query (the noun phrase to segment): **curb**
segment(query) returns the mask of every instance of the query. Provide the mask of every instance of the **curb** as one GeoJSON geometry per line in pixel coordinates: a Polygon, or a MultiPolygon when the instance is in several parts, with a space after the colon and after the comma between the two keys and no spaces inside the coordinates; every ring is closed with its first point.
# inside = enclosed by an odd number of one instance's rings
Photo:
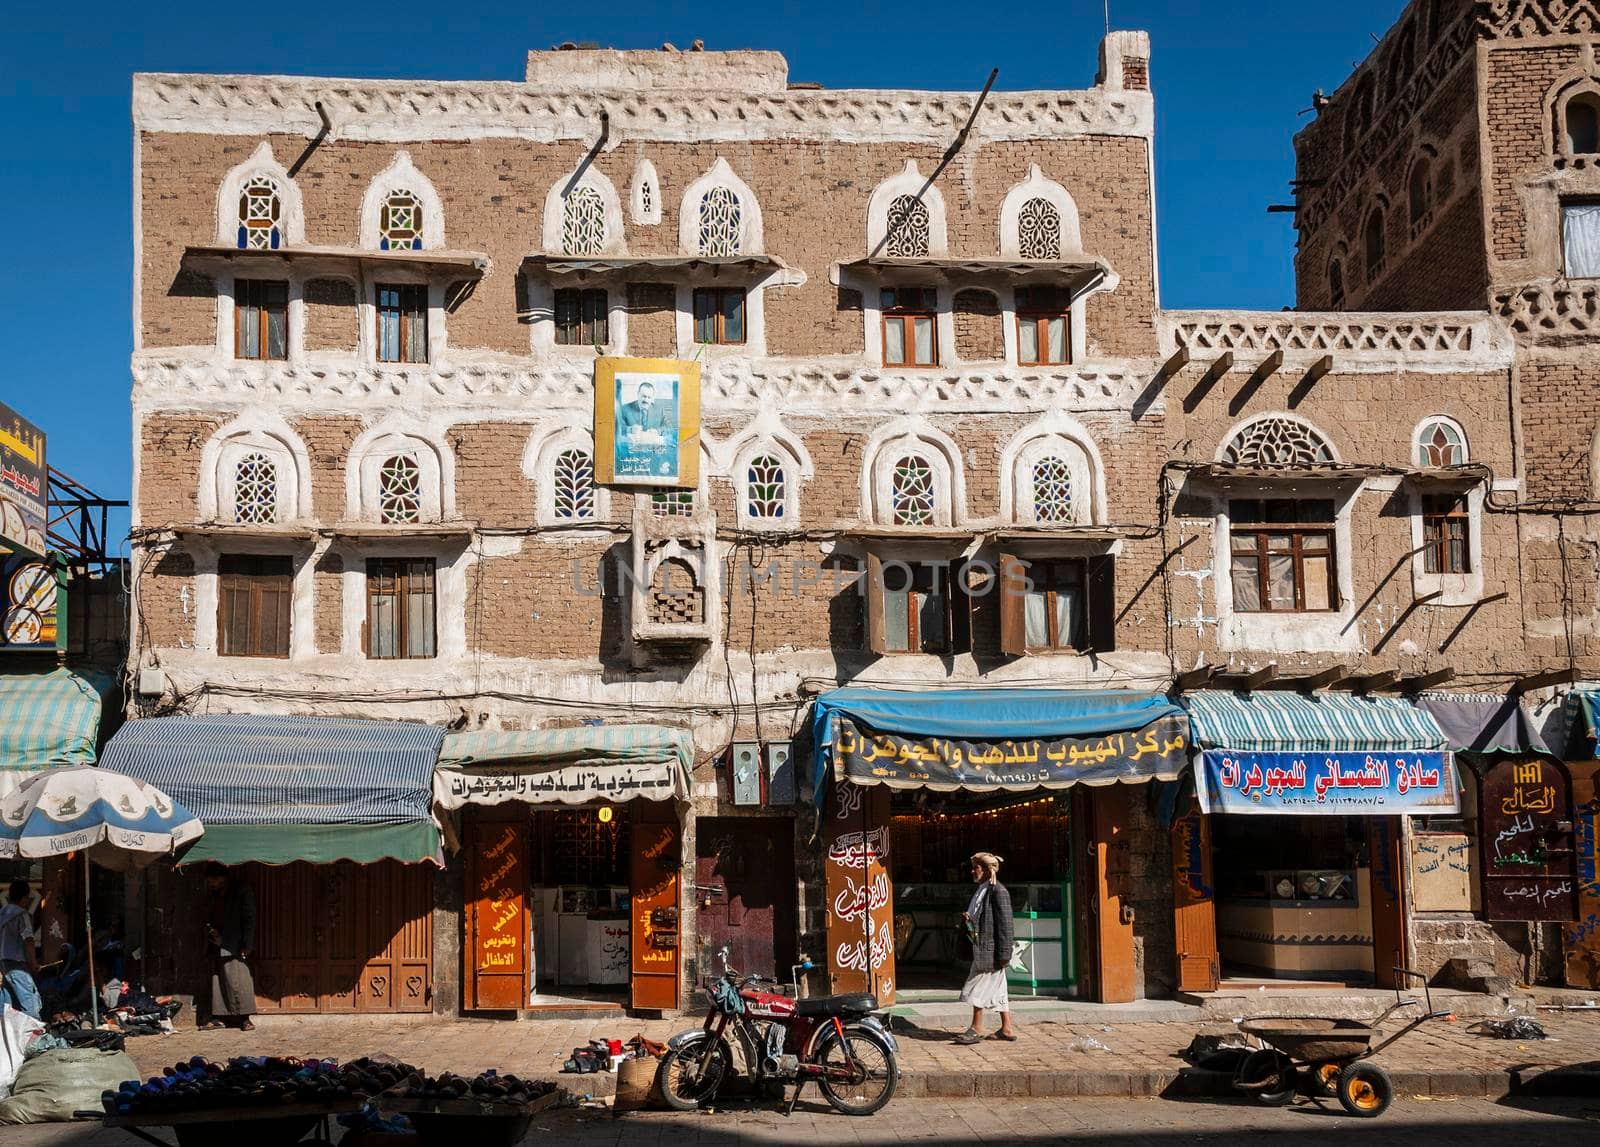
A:
{"type": "MultiPolygon", "coordinates": [[[[1040,1097],[1194,1098],[1209,1097],[1243,1097],[1232,1087],[1233,1073],[1184,1068],[1172,1071],[1133,1071],[913,1072],[902,1075],[899,1094],[908,1097],[961,1098],[1040,1097]]],[[[1502,1099],[1515,1096],[1565,1096],[1592,1097],[1600,1092],[1600,1070],[1515,1069],[1487,1072],[1455,1071],[1390,1071],[1397,1095],[1502,1099]]]]}

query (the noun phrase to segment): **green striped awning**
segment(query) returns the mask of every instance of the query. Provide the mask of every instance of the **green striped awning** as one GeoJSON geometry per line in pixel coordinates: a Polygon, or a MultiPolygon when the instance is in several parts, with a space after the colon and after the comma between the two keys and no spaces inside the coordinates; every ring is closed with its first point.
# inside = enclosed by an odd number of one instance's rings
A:
{"type": "Polygon", "coordinates": [[[47,672],[0,675],[0,794],[15,786],[21,775],[59,766],[95,763],[102,711],[102,694],[110,685],[104,677],[55,668],[47,672]]]}
{"type": "Polygon", "coordinates": [[[1436,751],[1448,748],[1447,738],[1435,719],[1423,710],[1398,697],[1329,693],[1305,694],[1288,691],[1258,691],[1254,692],[1198,691],[1179,698],[1190,715],[1194,741],[1199,747],[1261,752],[1319,752],[1436,751]]]}

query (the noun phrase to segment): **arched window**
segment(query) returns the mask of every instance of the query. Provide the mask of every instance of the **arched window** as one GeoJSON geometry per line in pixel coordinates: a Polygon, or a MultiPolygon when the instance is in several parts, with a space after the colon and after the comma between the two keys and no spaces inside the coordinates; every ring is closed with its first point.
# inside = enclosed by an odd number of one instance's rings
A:
{"type": "Polygon", "coordinates": [[[1059,528],[1101,521],[1099,463],[1081,429],[1051,416],[1021,431],[1001,453],[1000,509],[1003,521],[1019,525],[1059,528]]]}
{"type": "Polygon", "coordinates": [[[891,507],[893,524],[913,526],[934,524],[937,504],[934,486],[934,471],[928,459],[916,454],[909,454],[901,457],[895,462],[891,477],[891,507]]]}
{"type": "Polygon", "coordinates": [[[1223,451],[1221,460],[1228,464],[1250,467],[1293,467],[1319,465],[1334,461],[1331,447],[1319,433],[1306,424],[1293,419],[1277,416],[1267,416],[1249,423],[1234,434],[1223,451]]]}
{"type": "Polygon", "coordinates": [[[1463,465],[1467,460],[1467,446],[1464,434],[1459,426],[1452,421],[1440,418],[1425,421],[1419,429],[1416,438],[1416,465],[1426,468],[1440,468],[1463,465]]]}
{"type": "Polygon", "coordinates": [[[562,235],[562,251],[570,255],[593,255],[601,253],[605,248],[607,240],[606,216],[604,200],[599,191],[587,185],[579,185],[566,197],[563,206],[562,235]]]}
{"type": "Polygon", "coordinates": [[[1039,525],[1071,524],[1074,520],[1073,489],[1071,468],[1065,459],[1052,454],[1035,460],[1031,467],[1030,476],[1034,519],[1039,525]]]}
{"type": "Polygon", "coordinates": [[[1433,206],[1433,185],[1431,165],[1426,158],[1419,158],[1412,169],[1408,183],[1408,201],[1410,222],[1414,232],[1426,223],[1433,206]]]}
{"type": "Polygon", "coordinates": [[[1399,35],[1389,60],[1386,78],[1386,99],[1393,99],[1399,95],[1409,81],[1414,63],[1415,49],[1415,26],[1408,23],[1399,35]]]}
{"type": "Polygon", "coordinates": [[[277,182],[266,175],[257,175],[247,180],[240,189],[237,246],[241,249],[277,249],[281,242],[280,220],[282,203],[277,182]]]}
{"type": "Polygon", "coordinates": [[[893,200],[888,211],[886,240],[884,254],[890,257],[926,257],[930,250],[930,216],[927,206],[918,196],[900,195],[893,200]]]}
{"type": "Polygon", "coordinates": [[[788,474],[783,459],[772,453],[761,453],[750,459],[746,467],[745,482],[745,506],[747,519],[758,522],[779,523],[785,521],[788,499],[788,474]]]}
{"type": "Polygon", "coordinates": [[[1345,279],[1342,259],[1336,255],[1330,262],[1328,268],[1328,288],[1330,305],[1335,308],[1341,307],[1344,301],[1345,293],[1345,279]]]}
{"type": "Polygon", "coordinates": [[[1569,99],[1564,106],[1562,131],[1566,153],[1570,155],[1590,155],[1600,153],[1600,96],[1592,92],[1580,92],[1569,99]]]}
{"type": "Polygon", "coordinates": [[[236,459],[233,472],[233,518],[236,523],[254,525],[275,523],[278,519],[279,490],[277,462],[271,457],[260,450],[253,450],[236,459]]]}
{"type": "Polygon", "coordinates": [[[1058,260],[1062,257],[1061,228],[1061,216],[1054,204],[1044,198],[1032,198],[1025,202],[1018,216],[1019,251],[1023,259],[1058,260]]]}
{"type": "Polygon", "coordinates": [[[421,250],[423,246],[423,227],[421,202],[417,196],[408,190],[397,190],[388,194],[383,201],[379,213],[380,250],[421,250]]]}
{"type": "Polygon", "coordinates": [[[632,181],[631,194],[631,207],[633,222],[645,225],[660,224],[662,206],[659,177],[653,164],[649,159],[641,158],[636,165],[632,181]]]}
{"type": "Polygon", "coordinates": [[[596,516],[596,492],[592,455],[586,450],[574,447],[563,450],[555,458],[551,473],[552,515],[555,519],[567,521],[588,521],[596,516]]]}
{"type": "Polygon", "coordinates": [[[384,461],[379,472],[378,501],[380,521],[384,523],[417,523],[422,517],[422,484],[421,471],[416,459],[408,454],[392,455],[384,461]]]}
{"type": "Polygon", "coordinates": [[[1383,267],[1386,253],[1383,211],[1381,206],[1374,208],[1367,218],[1363,233],[1363,250],[1366,267],[1366,278],[1369,283],[1376,279],[1383,267]]]}
{"type": "Polygon", "coordinates": [[[738,196],[728,186],[716,185],[708,189],[700,201],[698,215],[698,253],[704,256],[717,257],[735,256],[741,254],[741,206],[738,196]]]}

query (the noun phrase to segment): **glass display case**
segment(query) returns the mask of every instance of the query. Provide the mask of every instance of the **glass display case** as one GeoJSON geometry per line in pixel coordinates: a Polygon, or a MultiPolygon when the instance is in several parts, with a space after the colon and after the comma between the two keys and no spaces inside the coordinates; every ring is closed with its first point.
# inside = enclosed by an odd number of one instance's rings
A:
{"type": "Polygon", "coordinates": [[[1261,872],[1261,896],[1275,902],[1303,902],[1354,901],[1357,897],[1356,871],[1347,869],[1275,869],[1261,872]]]}

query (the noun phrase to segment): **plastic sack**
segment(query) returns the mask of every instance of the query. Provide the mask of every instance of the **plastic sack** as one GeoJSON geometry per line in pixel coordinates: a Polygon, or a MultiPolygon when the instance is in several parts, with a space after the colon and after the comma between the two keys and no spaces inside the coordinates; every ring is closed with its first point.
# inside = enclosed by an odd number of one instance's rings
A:
{"type": "Polygon", "coordinates": [[[23,1012],[8,1005],[0,1008],[0,1099],[10,1094],[13,1082],[24,1061],[27,1045],[46,1028],[44,1024],[23,1012]]]}
{"type": "Polygon", "coordinates": [[[70,1121],[77,1110],[102,1110],[102,1092],[117,1089],[123,1081],[139,1078],[138,1067],[125,1052],[107,1052],[91,1049],[54,1050],[28,1060],[19,1068],[10,1098],[0,1102],[0,1125],[70,1121]]]}

